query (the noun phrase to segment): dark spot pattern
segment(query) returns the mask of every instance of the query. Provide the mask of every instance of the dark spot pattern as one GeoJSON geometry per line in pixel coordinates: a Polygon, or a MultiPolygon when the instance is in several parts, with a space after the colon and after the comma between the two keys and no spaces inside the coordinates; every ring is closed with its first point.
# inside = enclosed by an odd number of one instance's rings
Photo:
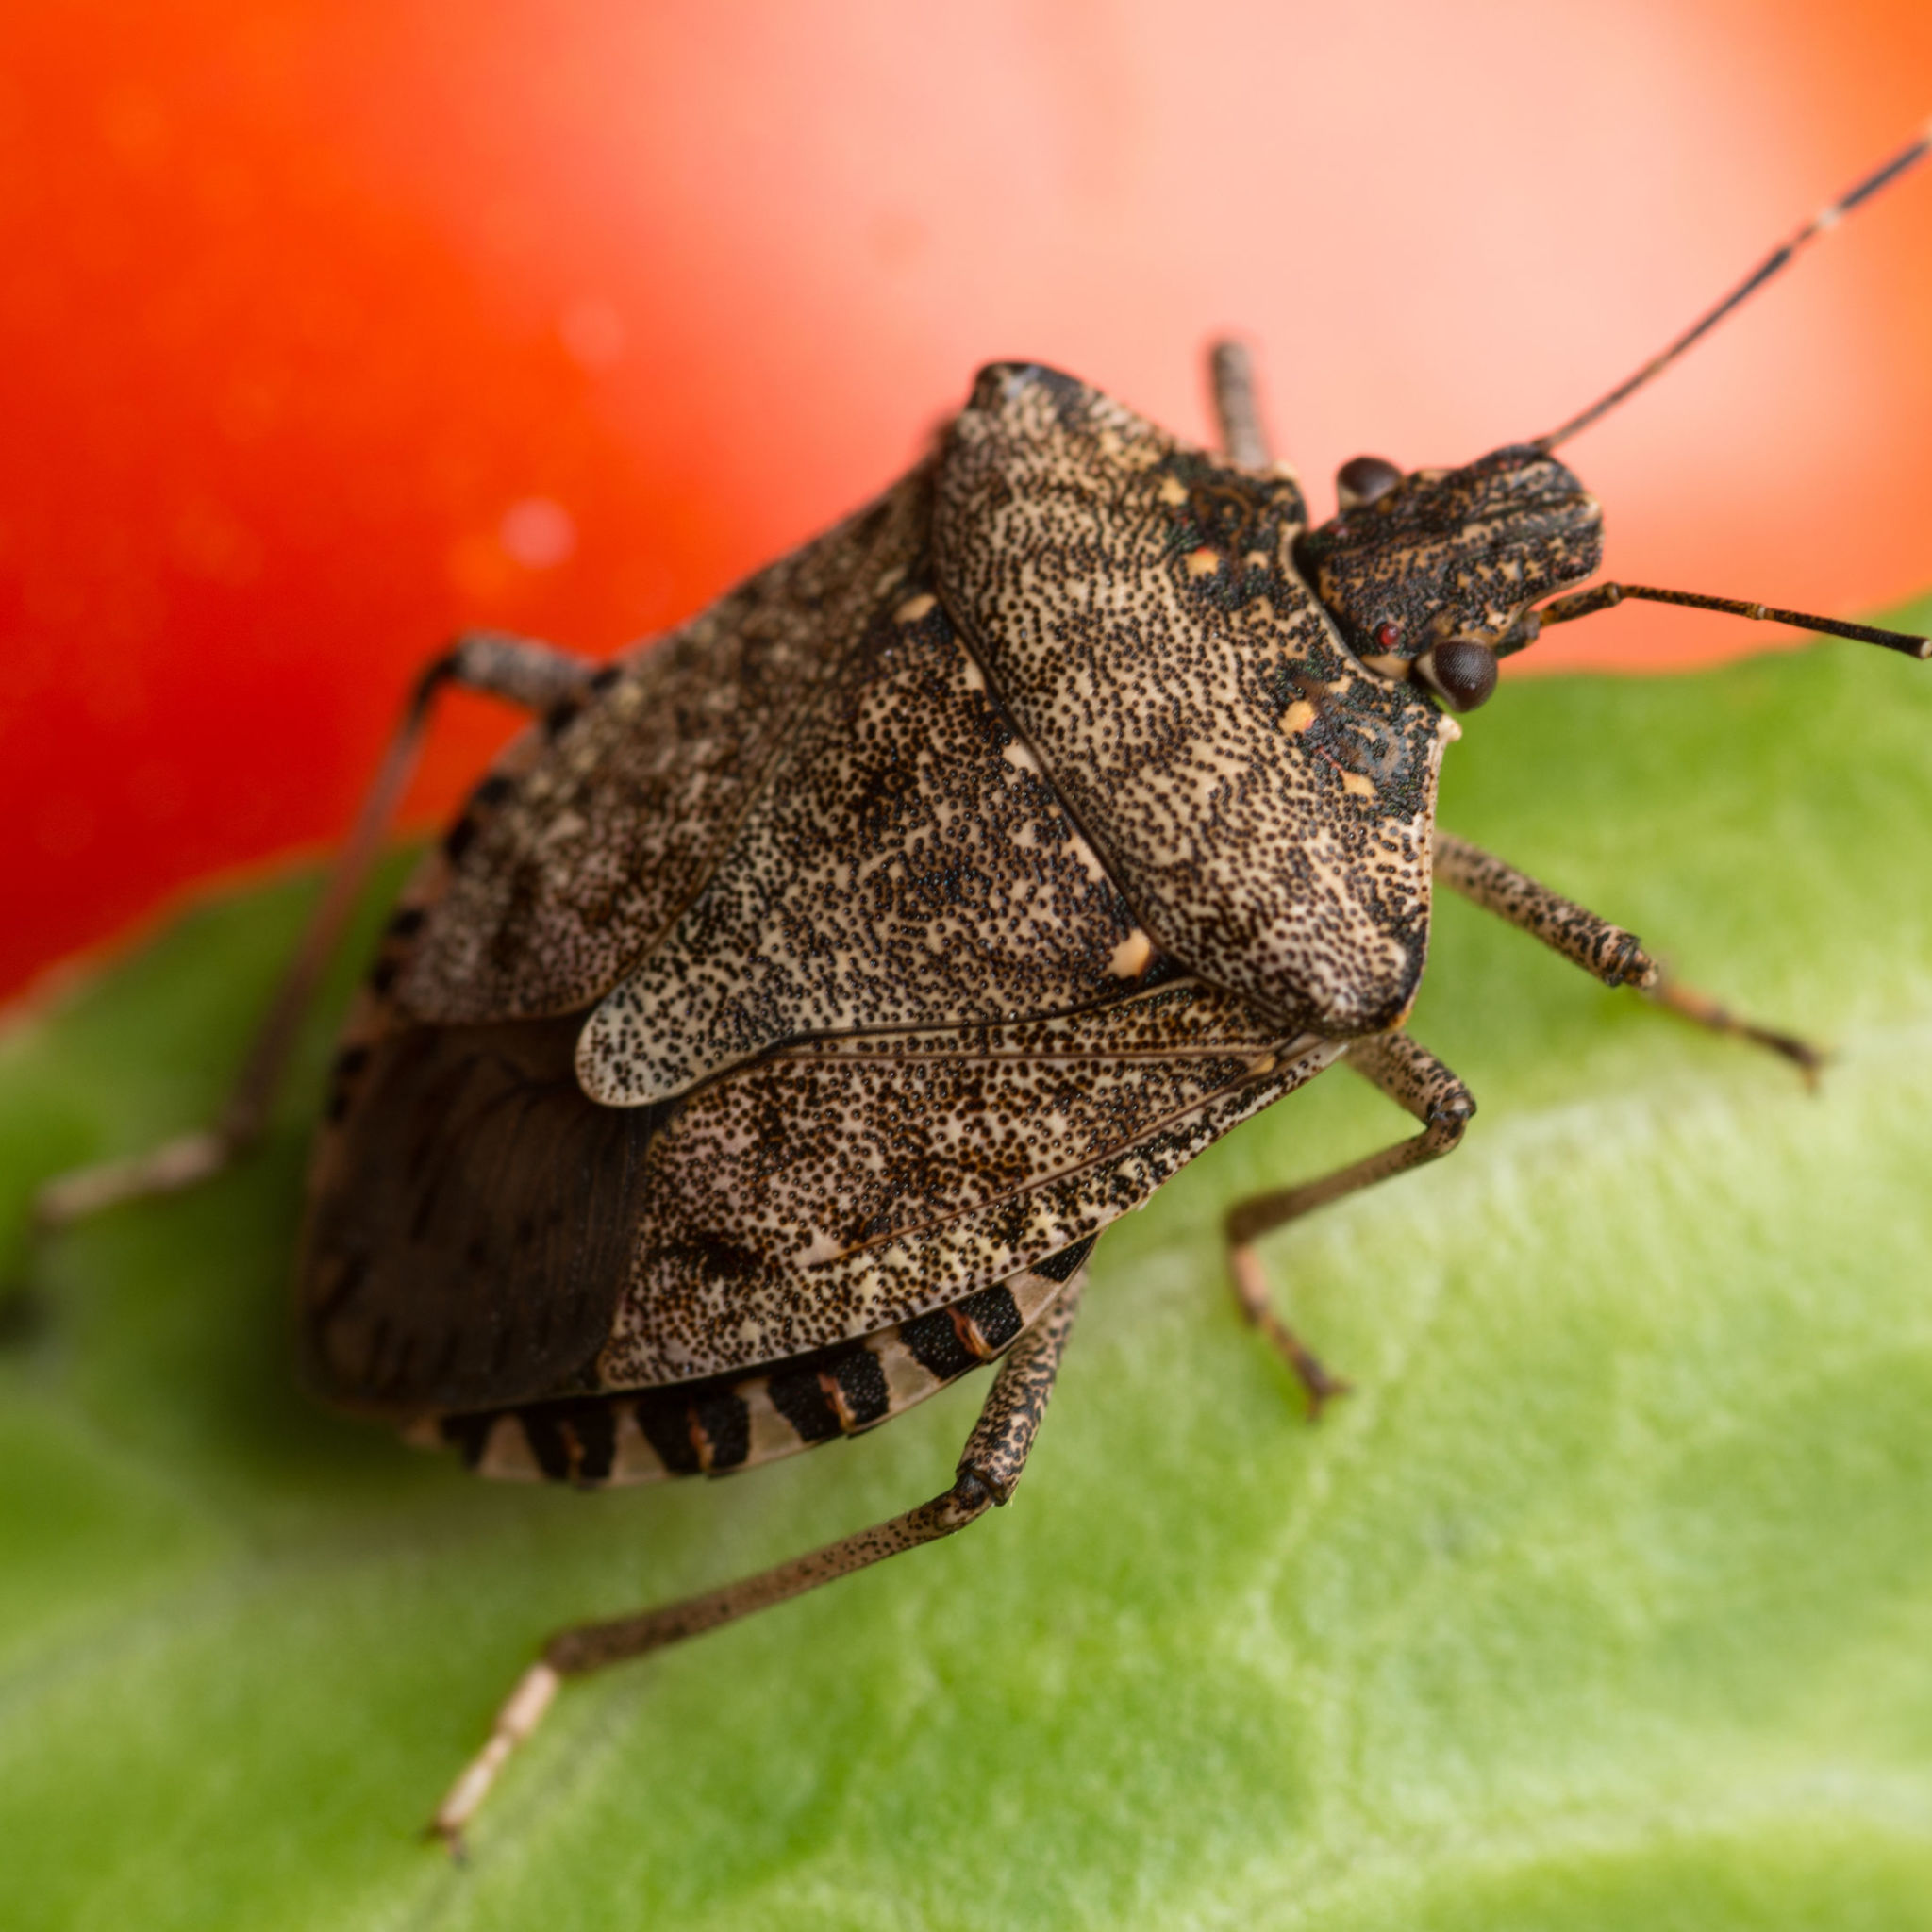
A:
{"type": "Polygon", "coordinates": [[[1095,391],[1002,366],[986,372],[948,438],[935,506],[934,534],[943,596],[1060,795],[1158,944],[1194,971],[1279,1014],[1307,1013],[1328,1034],[1373,1033],[1390,1024],[1412,998],[1424,962],[1428,908],[1429,828],[1444,723],[1424,693],[1370,675],[1344,646],[1294,561],[1307,510],[1288,478],[1239,471],[1185,445],[1095,391]]]}
{"type": "Polygon", "coordinates": [[[1136,923],[969,658],[926,577],[915,569],[861,637],[779,755],[712,877],[675,927],[600,1006],[585,1031],[578,1066],[588,1091],[610,1105],[633,1105],[666,1097],[785,1040],[899,1025],[946,1025],[1066,1011],[1116,996],[1131,979],[1117,964],[1136,923]]]}

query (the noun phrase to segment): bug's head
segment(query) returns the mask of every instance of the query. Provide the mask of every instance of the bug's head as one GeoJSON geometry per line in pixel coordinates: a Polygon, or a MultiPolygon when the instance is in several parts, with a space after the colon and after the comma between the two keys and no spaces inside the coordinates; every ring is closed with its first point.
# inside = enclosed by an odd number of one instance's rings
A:
{"type": "Polygon", "coordinates": [[[1422,470],[1406,475],[1379,458],[1357,458],[1338,473],[1339,515],[1300,539],[1296,561],[1357,658],[1382,675],[1417,680],[1456,711],[1472,709],[1486,700],[1495,686],[1498,657],[1531,641],[1535,625],[1518,625],[1529,604],[1580,582],[1600,567],[1601,508],[1562,463],[1530,446],[1514,444],[1456,470],[1422,470]]]}

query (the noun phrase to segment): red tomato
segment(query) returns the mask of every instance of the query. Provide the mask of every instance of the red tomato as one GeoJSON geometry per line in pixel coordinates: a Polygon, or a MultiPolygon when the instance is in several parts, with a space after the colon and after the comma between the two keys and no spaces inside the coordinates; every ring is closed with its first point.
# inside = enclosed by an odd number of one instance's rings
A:
{"type": "MultiPolygon", "coordinates": [[[[1408,462],[1457,461],[1550,426],[1645,358],[1759,255],[1923,119],[1932,21],[1916,6],[1649,0],[1612,9],[1388,0],[1374,8],[1055,1],[954,9],[569,0],[469,8],[204,0],[146,8],[76,3],[16,13],[0,70],[0,349],[10,458],[0,480],[7,648],[0,695],[0,784],[9,858],[0,990],[142,913],[180,882],[338,832],[393,719],[409,673],[452,628],[487,622],[599,653],[667,625],[872,491],[908,461],[985,358],[1019,353],[1070,367],[1185,432],[1205,433],[1201,346],[1236,325],[1260,347],[1277,434],[1324,513],[1336,463],[1365,448],[1408,462]]],[[[1918,458],[1932,418],[1932,170],[1890,194],[1623,413],[1565,451],[1607,505],[1611,567],[1632,578],[1843,612],[1898,598],[1931,575],[1932,473],[1918,458]]],[[[1655,666],[1762,644],[1748,625],[1629,608],[1554,638],[1528,661],[1655,666]]],[[[504,725],[475,703],[440,728],[414,815],[441,809],[504,725]]]]}

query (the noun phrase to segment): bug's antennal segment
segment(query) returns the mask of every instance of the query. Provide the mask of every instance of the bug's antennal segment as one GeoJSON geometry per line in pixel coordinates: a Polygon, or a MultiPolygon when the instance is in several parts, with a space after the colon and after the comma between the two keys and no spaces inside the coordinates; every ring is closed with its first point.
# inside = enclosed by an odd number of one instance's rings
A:
{"type": "Polygon", "coordinates": [[[1542,628],[1591,615],[1626,600],[1648,601],[1715,611],[1759,621],[1771,621],[1815,633],[1873,643],[1922,660],[1932,659],[1932,639],[1770,607],[1760,603],[1634,585],[1605,583],[1556,599],[1531,614],[1542,628]]]}
{"type": "Polygon", "coordinates": [[[1223,453],[1237,466],[1256,470],[1266,470],[1272,463],[1270,441],[1258,404],[1252,356],[1245,342],[1225,338],[1211,344],[1209,363],[1210,380],[1223,453]]]}
{"type": "Polygon", "coordinates": [[[1913,167],[1932,150],[1932,123],[1928,123],[1916,139],[1807,222],[1691,326],[1614,389],[1557,428],[1536,439],[1530,446],[1546,454],[1611,410],[1652,379],[1781,271],[1810,242],[1832,230],[1843,217],[1913,167]]]}

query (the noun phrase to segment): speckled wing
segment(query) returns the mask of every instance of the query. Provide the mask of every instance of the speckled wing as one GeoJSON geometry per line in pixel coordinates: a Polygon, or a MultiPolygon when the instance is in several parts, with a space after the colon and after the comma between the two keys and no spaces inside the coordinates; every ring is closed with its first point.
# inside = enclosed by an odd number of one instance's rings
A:
{"type": "Polygon", "coordinates": [[[816,693],[770,765],[702,892],[589,1019],[577,1053],[578,1076],[591,1097],[614,1107],[655,1103],[787,1040],[897,1026],[949,1026],[1062,1013],[1115,998],[1149,966],[1153,949],[991,692],[929,585],[916,569],[816,693]]]}
{"type": "Polygon", "coordinates": [[[949,434],[933,512],[941,591],[1024,737],[1158,946],[1208,978],[1277,1013],[1312,1011],[1322,1031],[1356,1035],[1393,1024],[1412,998],[1424,963],[1429,905],[1431,816],[1441,751],[1457,727],[1410,687],[1374,677],[1349,655],[1292,561],[1307,512],[1291,480],[1229,469],[1074,379],[1032,365],[989,368],[949,434]]]}
{"type": "Polygon", "coordinates": [[[743,812],[810,698],[926,547],[930,514],[930,471],[921,469],[854,517],[753,577],[675,633],[625,659],[582,708],[566,708],[511,750],[487,789],[488,809],[472,808],[407,897],[425,909],[422,931],[394,991],[401,1009],[419,1020],[458,1024],[573,1012],[600,998],[678,919],[728,847],[743,812]]]}
{"type": "Polygon", "coordinates": [[[944,1305],[1088,1238],[1134,1207],[1221,1134],[1322,1070],[1343,1047],[1302,1030],[1285,1038],[1277,1023],[1222,991],[1183,980],[1137,993],[1102,1009],[1020,1024],[831,1038],[791,1047],[728,1074],[690,1094],[648,1147],[628,1279],[597,1369],[602,1387],[626,1389],[712,1374],[844,1341],[944,1305]]]}

